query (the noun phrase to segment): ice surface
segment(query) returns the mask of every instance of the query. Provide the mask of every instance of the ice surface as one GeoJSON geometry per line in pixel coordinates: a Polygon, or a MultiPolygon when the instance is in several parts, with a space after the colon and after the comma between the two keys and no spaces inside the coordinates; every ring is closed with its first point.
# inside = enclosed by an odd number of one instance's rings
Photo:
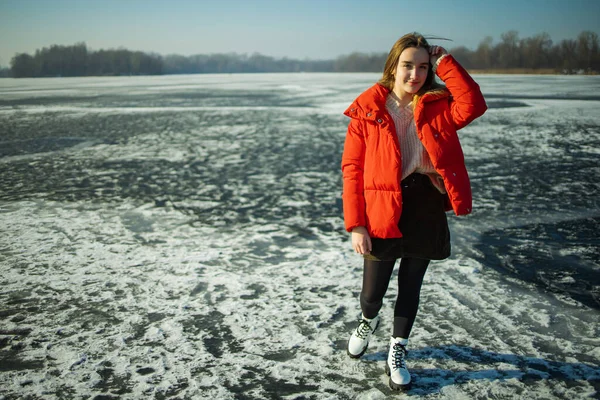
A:
{"type": "MultiPolygon", "coordinates": [[[[341,114],[355,96],[379,78],[374,74],[236,74],[150,77],[0,80],[0,340],[0,398],[247,398],[382,399],[391,395],[383,369],[391,327],[395,286],[392,282],[384,303],[382,327],[360,362],[346,357],[345,343],[358,318],[362,260],[351,251],[342,223],[340,157],[348,120],[341,114]]],[[[597,397],[600,384],[600,297],[599,221],[600,77],[476,76],[492,108],[460,133],[476,197],[471,217],[450,217],[454,256],[430,266],[422,291],[420,312],[411,337],[409,363],[416,383],[404,397],[456,399],[489,398],[572,399],[597,397]]]]}

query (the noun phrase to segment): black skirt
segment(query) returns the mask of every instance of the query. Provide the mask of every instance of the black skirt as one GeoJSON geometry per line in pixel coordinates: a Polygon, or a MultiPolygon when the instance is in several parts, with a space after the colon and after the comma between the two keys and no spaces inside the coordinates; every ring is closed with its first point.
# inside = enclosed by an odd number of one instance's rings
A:
{"type": "Polygon", "coordinates": [[[403,237],[386,239],[376,238],[371,238],[372,244],[372,253],[364,256],[365,259],[379,260],[395,260],[399,258],[410,257],[434,260],[443,260],[451,255],[450,235],[445,210],[445,195],[439,192],[432,184],[429,177],[425,175],[415,173],[410,175],[401,182],[403,205],[401,217],[398,225],[403,237]]]}

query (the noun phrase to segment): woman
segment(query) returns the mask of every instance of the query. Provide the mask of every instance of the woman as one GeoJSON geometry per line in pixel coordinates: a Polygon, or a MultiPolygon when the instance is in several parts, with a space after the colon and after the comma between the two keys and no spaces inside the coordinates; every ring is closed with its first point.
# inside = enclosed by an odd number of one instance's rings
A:
{"type": "Polygon", "coordinates": [[[412,380],[405,364],[408,340],[417,312],[422,281],[430,260],[441,260],[450,256],[450,237],[445,211],[453,210],[457,216],[471,213],[471,188],[457,131],[484,113],[487,107],[478,85],[443,47],[429,45],[423,35],[412,33],[399,38],[389,53],[381,80],[359,96],[344,113],[351,118],[342,155],[344,217],[346,229],[352,233],[352,247],[364,257],[363,283],[360,298],[362,317],[348,344],[348,355],[358,359],[366,350],[371,336],[379,325],[379,312],[396,260],[401,258],[398,275],[398,295],[395,306],[393,328],[386,368],[391,389],[406,389],[412,380]],[[446,85],[435,83],[435,73],[446,85]]]}

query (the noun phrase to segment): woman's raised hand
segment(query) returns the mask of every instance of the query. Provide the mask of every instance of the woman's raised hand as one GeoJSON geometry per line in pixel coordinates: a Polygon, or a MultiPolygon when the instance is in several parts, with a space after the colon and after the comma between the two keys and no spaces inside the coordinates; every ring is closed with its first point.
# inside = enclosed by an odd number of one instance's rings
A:
{"type": "Polygon", "coordinates": [[[363,226],[353,228],[352,233],[352,246],[357,253],[362,254],[370,254],[372,248],[371,239],[366,228],[363,226]]]}
{"type": "Polygon", "coordinates": [[[448,53],[445,48],[441,47],[443,46],[437,46],[433,45],[429,47],[430,59],[430,61],[431,65],[435,65],[435,64],[439,58],[443,55],[448,54],[448,53]]]}

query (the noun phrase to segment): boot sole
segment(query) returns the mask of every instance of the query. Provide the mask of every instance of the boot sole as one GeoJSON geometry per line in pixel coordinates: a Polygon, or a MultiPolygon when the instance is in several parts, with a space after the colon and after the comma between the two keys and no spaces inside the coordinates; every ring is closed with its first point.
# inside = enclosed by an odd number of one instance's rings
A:
{"type": "Polygon", "coordinates": [[[412,380],[407,384],[403,384],[405,385],[395,383],[391,378],[391,371],[388,364],[386,359],[385,366],[385,371],[386,375],[390,377],[388,382],[389,386],[392,390],[401,391],[405,391],[410,389],[412,385],[412,380]]]}
{"type": "Polygon", "coordinates": [[[353,354],[349,352],[348,348],[347,351],[347,353],[349,357],[354,359],[358,359],[364,355],[368,348],[368,345],[360,354],[356,355],[353,354]]]}

